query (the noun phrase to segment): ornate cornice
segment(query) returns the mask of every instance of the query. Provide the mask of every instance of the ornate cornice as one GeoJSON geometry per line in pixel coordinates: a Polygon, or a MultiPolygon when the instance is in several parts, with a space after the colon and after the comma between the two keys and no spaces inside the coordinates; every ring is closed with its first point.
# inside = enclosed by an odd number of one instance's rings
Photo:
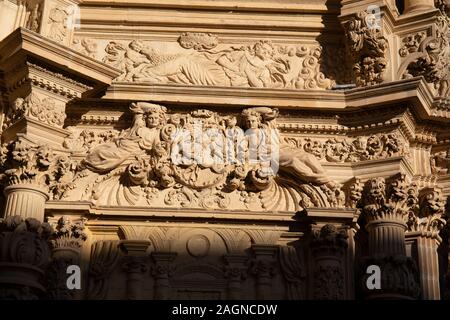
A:
{"type": "Polygon", "coordinates": [[[0,67],[4,70],[9,70],[13,65],[13,60],[17,63],[22,60],[28,55],[36,60],[45,55],[45,62],[57,69],[67,71],[71,70],[75,78],[82,79],[88,83],[97,86],[104,86],[110,84],[113,78],[117,77],[118,71],[113,68],[48,39],[34,32],[21,28],[19,28],[0,42],[0,67]],[[69,60],[71,64],[70,69],[66,65],[69,60]]]}

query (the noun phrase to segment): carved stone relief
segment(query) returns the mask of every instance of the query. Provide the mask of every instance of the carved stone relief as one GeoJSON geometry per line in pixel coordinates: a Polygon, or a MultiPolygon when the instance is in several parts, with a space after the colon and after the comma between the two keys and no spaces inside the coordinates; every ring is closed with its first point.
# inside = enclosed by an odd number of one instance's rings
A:
{"type": "Polygon", "coordinates": [[[44,5],[43,1],[26,1],[25,4],[28,16],[27,17],[25,27],[30,30],[35,32],[39,32],[40,30],[41,22],[42,18],[43,6],[44,5]]]}
{"type": "Polygon", "coordinates": [[[63,126],[66,115],[64,111],[64,106],[58,105],[55,100],[48,97],[39,97],[37,93],[32,93],[24,98],[18,98],[13,102],[8,111],[3,127],[6,128],[13,124],[17,121],[26,116],[54,126],[61,127],[63,126]]]}
{"type": "Polygon", "coordinates": [[[320,160],[331,162],[355,162],[369,160],[385,159],[390,157],[401,156],[410,157],[409,147],[407,142],[402,140],[399,134],[393,132],[391,133],[375,134],[368,137],[361,136],[355,139],[341,138],[332,138],[324,141],[319,139],[307,138],[286,137],[286,140],[293,146],[301,149],[316,156],[320,160]]]}
{"type": "Polygon", "coordinates": [[[326,78],[321,69],[322,57],[322,48],[318,46],[294,45],[278,45],[266,40],[262,40],[248,46],[233,46],[219,44],[218,38],[212,34],[192,33],[184,33],[178,39],[179,47],[146,41],[134,40],[130,42],[114,41],[108,43],[105,49],[106,54],[102,60],[106,63],[125,71],[116,81],[176,84],[207,86],[248,87],[302,89],[330,89],[335,82],[326,78]]]}
{"type": "Polygon", "coordinates": [[[376,18],[374,14],[363,11],[354,16],[344,25],[347,41],[347,49],[352,61],[353,65],[354,80],[357,86],[367,86],[377,84],[383,82],[385,72],[388,62],[387,57],[388,45],[388,41],[383,35],[381,30],[375,23],[367,24],[371,21],[373,22],[376,18]]]}
{"type": "Polygon", "coordinates": [[[437,96],[440,97],[448,97],[450,90],[449,84],[450,80],[450,66],[449,62],[450,58],[450,18],[443,14],[437,16],[436,21],[432,26],[429,33],[424,31],[419,32],[406,36],[403,40],[404,46],[400,48],[399,53],[404,60],[400,69],[403,72],[402,77],[407,78],[418,76],[423,76],[428,83],[432,84],[437,96]]]}
{"type": "Polygon", "coordinates": [[[292,210],[311,205],[338,206],[343,204],[343,195],[338,185],[330,179],[316,158],[311,154],[293,147],[281,138],[274,122],[279,110],[267,108],[253,108],[244,110],[240,117],[244,129],[250,128],[257,134],[273,133],[274,143],[279,143],[279,163],[280,175],[275,175],[269,166],[272,160],[267,161],[261,158],[253,164],[247,160],[254,148],[262,147],[261,143],[251,142],[233,116],[220,120],[217,113],[207,110],[197,110],[187,114],[168,114],[165,107],[147,103],[138,103],[131,106],[134,117],[132,127],[121,132],[117,136],[109,131],[101,133],[81,132],[78,140],[72,137],[66,141],[65,146],[81,149],[91,148],[86,157],[77,167],[73,183],[78,187],[61,195],[62,199],[72,200],[80,199],[93,201],[100,205],[146,205],[212,208],[227,208],[231,205],[241,209],[292,210]],[[288,199],[285,203],[272,201],[283,198],[288,199]],[[201,131],[201,139],[193,138],[201,131]],[[95,147],[91,146],[104,141],[95,147]]]}
{"type": "Polygon", "coordinates": [[[450,149],[446,150],[443,150],[435,153],[430,156],[430,164],[432,173],[437,175],[441,175],[449,173],[450,167],[450,149]]]}
{"type": "Polygon", "coordinates": [[[68,34],[68,20],[72,14],[69,9],[69,7],[63,8],[58,5],[50,10],[48,18],[48,22],[49,28],[48,37],[53,40],[59,42],[64,42],[68,34]]]}
{"type": "Polygon", "coordinates": [[[73,161],[69,158],[67,154],[55,151],[46,145],[40,145],[30,142],[23,138],[20,138],[15,141],[3,144],[0,149],[0,180],[6,185],[14,185],[22,183],[37,184],[47,189],[50,193],[58,198],[67,188],[72,187],[71,181],[75,167],[73,161]]]}
{"type": "Polygon", "coordinates": [[[95,58],[98,52],[98,43],[94,40],[87,38],[81,38],[77,37],[73,39],[72,48],[75,50],[92,58],[95,58]]]}

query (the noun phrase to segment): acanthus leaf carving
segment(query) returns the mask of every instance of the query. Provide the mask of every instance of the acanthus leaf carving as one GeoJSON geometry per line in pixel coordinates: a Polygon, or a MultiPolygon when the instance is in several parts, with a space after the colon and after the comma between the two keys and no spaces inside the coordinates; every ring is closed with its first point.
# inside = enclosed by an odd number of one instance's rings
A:
{"type": "Polygon", "coordinates": [[[361,208],[367,222],[382,219],[391,219],[400,223],[405,223],[411,214],[416,214],[418,209],[418,189],[416,184],[411,182],[404,174],[399,174],[387,180],[383,178],[373,178],[368,180],[365,184],[361,200],[358,204],[358,207],[361,208]]]}
{"type": "Polygon", "coordinates": [[[76,249],[81,248],[83,244],[86,240],[87,236],[85,232],[85,227],[84,225],[85,219],[82,219],[79,221],[72,222],[70,218],[66,216],[62,216],[57,222],[54,228],[55,232],[52,237],[51,242],[53,248],[69,248],[76,249]]]}
{"type": "Polygon", "coordinates": [[[73,180],[77,167],[77,163],[64,153],[57,152],[47,145],[33,143],[28,141],[24,137],[20,137],[10,142],[3,144],[0,150],[0,180],[7,185],[28,184],[33,184],[41,186],[50,196],[59,199],[67,191],[76,188],[73,180]]]}
{"type": "Polygon", "coordinates": [[[372,135],[368,137],[359,137],[353,140],[338,138],[330,138],[324,142],[310,138],[286,137],[287,141],[292,145],[314,155],[320,160],[330,162],[356,162],[360,161],[384,159],[390,157],[403,156],[408,159],[410,155],[408,142],[401,139],[399,134],[395,132],[389,133],[380,133],[372,135]]]}
{"type": "Polygon", "coordinates": [[[434,188],[427,188],[423,190],[422,189],[419,201],[419,210],[417,215],[411,214],[408,217],[407,226],[409,231],[419,231],[427,233],[435,237],[446,224],[446,220],[444,216],[444,210],[445,202],[441,190],[434,188]]]}

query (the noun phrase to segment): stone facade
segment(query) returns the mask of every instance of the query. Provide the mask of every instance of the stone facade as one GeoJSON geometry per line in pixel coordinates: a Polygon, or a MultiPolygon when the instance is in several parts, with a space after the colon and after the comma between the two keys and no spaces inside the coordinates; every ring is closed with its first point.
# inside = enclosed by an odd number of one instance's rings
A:
{"type": "Polygon", "coordinates": [[[448,226],[450,190],[450,29],[449,6],[446,1],[416,0],[394,1],[279,1],[145,0],[124,1],[90,0],[0,0],[0,107],[0,191],[0,298],[5,299],[348,299],[446,299],[450,296],[448,268],[448,226]],[[67,288],[67,267],[75,265],[81,268],[81,290],[67,288]],[[370,290],[368,267],[375,265],[381,269],[381,288],[370,290]]]}

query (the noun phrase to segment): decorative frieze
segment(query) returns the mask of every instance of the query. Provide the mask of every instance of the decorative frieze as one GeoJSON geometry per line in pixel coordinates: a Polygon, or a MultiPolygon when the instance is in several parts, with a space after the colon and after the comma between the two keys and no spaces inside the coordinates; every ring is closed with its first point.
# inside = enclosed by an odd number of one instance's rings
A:
{"type": "Polygon", "coordinates": [[[55,100],[45,97],[41,100],[37,94],[32,93],[25,98],[17,98],[9,109],[3,124],[4,128],[6,128],[24,117],[29,117],[37,120],[41,122],[56,126],[61,128],[63,126],[66,115],[64,111],[58,110],[60,108],[55,105],[55,100]]]}
{"type": "Polygon", "coordinates": [[[104,62],[120,69],[124,72],[116,81],[143,83],[176,84],[203,86],[247,87],[301,89],[330,89],[334,83],[321,72],[322,50],[321,46],[293,45],[282,45],[274,44],[268,40],[262,40],[246,46],[240,46],[219,44],[218,38],[212,34],[194,33],[184,33],[179,37],[178,41],[181,48],[165,49],[161,44],[138,40],[134,40],[130,42],[110,41],[105,48],[106,55],[102,58],[104,62]]]}
{"type": "Polygon", "coordinates": [[[84,130],[80,135],[82,140],[67,139],[64,145],[82,148],[102,140],[106,142],[90,149],[86,157],[78,167],[73,182],[82,188],[69,188],[62,194],[61,199],[73,200],[78,199],[95,201],[98,205],[156,205],[210,208],[225,208],[234,203],[247,209],[251,206],[250,196],[255,194],[256,206],[266,210],[294,208],[322,203],[326,206],[341,206],[344,201],[343,193],[327,174],[317,159],[311,154],[294,147],[280,136],[275,123],[279,110],[268,108],[255,108],[245,109],[240,116],[241,127],[237,125],[238,119],[232,115],[220,120],[217,113],[202,109],[183,114],[168,114],[166,107],[148,103],[132,104],[133,123],[131,127],[120,132],[117,136],[110,131],[95,134],[84,130]],[[261,142],[252,141],[252,135],[244,135],[244,128],[265,139],[261,142]],[[278,160],[271,159],[273,153],[263,149],[271,145],[277,152],[278,160]],[[283,197],[288,196],[286,204],[274,202],[274,197],[283,197]],[[279,166],[280,180],[273,169],[272,165],[279,166]],[[232,201],[239,198],[249,199],[249,201],[232,201]]]}
{"type": "Polygon", "coordinates": [[[372,160],[385,159],[391,157],[401,156],[410,157],[409,147],[408,143],[401,138],[399,134],[393,132],[391,133],[381,133],[365,137],[361,136],[355,139],[339,138],[333,138],[322,141],[318,139],[306,138],[301,138],[287,137],[286,140],[294,146],[314,155],[320,160],[337,163],[342,162],[356,162],[368,160],[372,160]]]}

